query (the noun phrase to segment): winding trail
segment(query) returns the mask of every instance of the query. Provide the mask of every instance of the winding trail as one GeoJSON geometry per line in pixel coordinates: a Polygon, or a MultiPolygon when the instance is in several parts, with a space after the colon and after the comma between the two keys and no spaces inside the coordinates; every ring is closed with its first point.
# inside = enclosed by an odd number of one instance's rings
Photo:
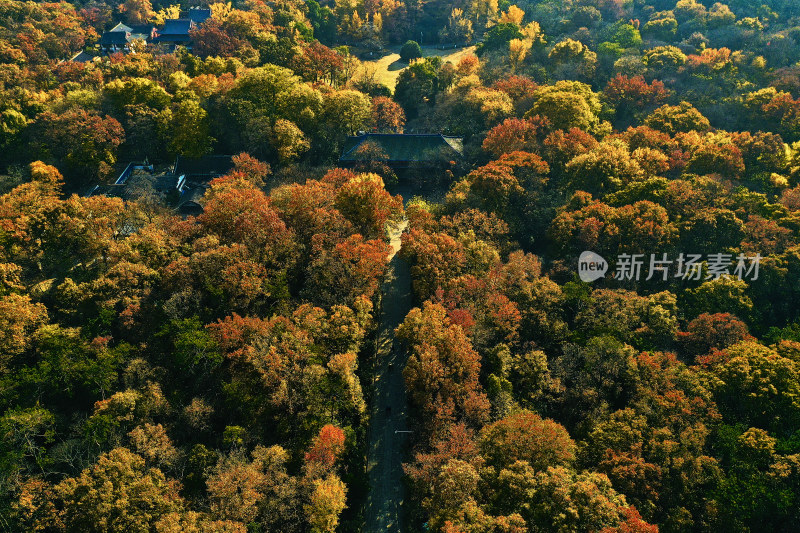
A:
{"type": "Polygon", "coordinates": [[[403,530],[405,496],[402,467],[404,446],[408,437],[406,421],[407,406],[405,386],[402,370],[405,366],[407,355],[404,350],[394,349],[394,329],[401,323],[412,306],[411,277],[408,264],[396,253],[400,248],[400,237],[408,222],[404,221],[389,231],[391,246],[390,261],[387,276],[382,288],[382,308],[378,331],[369,446],[367,461],[367,471],[370,487],[366,504],[364,533],[399,532],[403,530]]]}

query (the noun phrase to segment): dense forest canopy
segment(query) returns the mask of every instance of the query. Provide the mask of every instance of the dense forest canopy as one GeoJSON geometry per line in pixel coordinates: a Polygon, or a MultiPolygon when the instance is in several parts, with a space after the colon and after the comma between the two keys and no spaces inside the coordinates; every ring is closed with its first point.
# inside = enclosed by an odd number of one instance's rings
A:
{"type": "Polygon", "coordinates": [[[794,0],[730,1],[662,0],[249,0],[226,3],[146,1],[0,2],[0,532],[366,532],[367,460],[382,352],[378,342],[385,284],[394,283],[392,251],[409,269],[414,305],[393,333],[408,404],[409,447],[404,458],[405,529],[446,533],[794,531],[800,517],[800,6],[794,0]],[[459,149],[452,161],[414,160],[400,168],[379,146],[364,142],[349,169],[336,166],[349,137],[360,134],[442,134],[459,149]],[[218,161],[230,163],[217,175],[172,176],[179,161],[218,161]],[[602,272],[588,282],[579,269],[586,251],[602,272]],[[187,21],[180,45],[168,40],[176,19],[187,21]]]}

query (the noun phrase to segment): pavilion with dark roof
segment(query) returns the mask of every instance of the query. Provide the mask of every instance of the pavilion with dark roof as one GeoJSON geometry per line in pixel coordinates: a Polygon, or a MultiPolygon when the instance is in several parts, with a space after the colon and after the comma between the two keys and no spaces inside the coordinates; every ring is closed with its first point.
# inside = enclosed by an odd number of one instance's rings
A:
{"type": "Polygon", "coordinates": [[[190,19],[187,18],[183,19],[169,19],[165,21],[164,27],[158,30],[153,42],[174,47],[180,45],[189,47],[191,41],[190,30],[196,26],[195,22],[190,19]]]}
{"type": "Polygon", "coordinates": [[[211,9],[209,8],[192,7],[188,11],[188,18],[198,25],[203,23],[211,17],[211,9]]]}
{"type": "Polygon", "coordinates": [[[395,169],[414,167],[436,166],[441,164],[459,160],[463,157],[463,139],[459,137],[447,136],[440,134],[394,134],[364,133],[359,135],[348,137],[344,147],[342,155],[339,159],[339,163],[344,166],[351,166],[361,161],[369,160],[373,158],[382,162],[395,169]]]}
{"type": "Polygon", "coordinates": [[[94,60],[95,56],[84,51],[80,51],[71,57],[69,61],[76,63],[86,63],[94,60]]]}
{"type": "Polygon", "coordinates": [[[208,155],[195,158],[190,158],[178,155],[173,168],[173,174],[177,176],[185,175],[187,180],[205,182],[224,175],[231,171],[234,167],[233,156],[229,155],[208,155]]]}
{"type": "Polygon", "coordinates": [[[201,157],[191,158],[178,156],[173,166],[156,170],[154,166],[146,162],[130,162],[121,172],[116,180],[109,184],[96,184],[84,194],[88,197],[95,196],[117,197],[129,199],[138,192],[138,187],[131,188],[131,181],[140,181],[146,183],[156,193],[161,196],[164,202],[182,216],[197,215],[203,212],[202,199],[212,180],[228,173],[234,168],[233,155],[207,155],[201,157]],[[135,176],[138,180],[130,180],[135,176]]]}
{"type": "Polygon", "coordinates": [[[100,46],[102,51],[106,53],[111,53],[126,50],[128,46],[130,33],[123,31],[116,30],[103,33],[99,41],[100,46]]]}

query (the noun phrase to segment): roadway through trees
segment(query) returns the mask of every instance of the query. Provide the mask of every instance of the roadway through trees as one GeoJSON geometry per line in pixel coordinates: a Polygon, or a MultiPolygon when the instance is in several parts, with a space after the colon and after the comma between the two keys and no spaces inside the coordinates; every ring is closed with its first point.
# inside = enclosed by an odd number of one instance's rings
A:
{"type": "Polygon", "coordinates": [[[408,437],[406,420],[407,406],[405,386],[402,371],[406,363],[407,353],[394,344],[394,330],[403,320],[412,307],[411,277],[408,264],[397,253],[400,247],[400,237],[408,222],[404,221],[390,231],[392,249],[387,277],[382,289],[382,305],[376,351],[376,363],[367,466],[370,488],[366,503],[365,524],[364,531],[368,533],[381,533],[391,531],[403,531],[405,495],[403,480],[403,450],[408,437]]]}

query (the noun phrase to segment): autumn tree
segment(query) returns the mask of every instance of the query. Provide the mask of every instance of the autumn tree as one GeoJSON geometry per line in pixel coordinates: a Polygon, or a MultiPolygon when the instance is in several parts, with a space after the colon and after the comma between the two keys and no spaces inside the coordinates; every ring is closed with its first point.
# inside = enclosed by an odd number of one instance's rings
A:
{"type": "Polygon", "coordinates": [[[331,247],[321,235],[312,240],[312,258],[307,270],[307,279],[301,294],[319,305],[332,306],[339,304],[351,305],[361,297],[372,298],[378,288],[379,282],[386,268],[389,246],[381,240],[377,239],[366,241],[357,233],[331,247]]]}
{"type": "Polygon", "coordinates": [[[237,55],[242,55],[242,51],[247,49],[252,50],[250,43],[245,40],[240,38],[232,31],[229,24],[212,17],[199,26],[191,29],[190,32],[193,44],[192,51],[202,58],[213,56],[227,57],[237,55]]]}
{"type": "Polygon", "coordinates": [[[642,178],[644,173],[638,162],[631,155],[626,143],[610,141],[612,142],[603,142],[593,149],[570,160],[565,167],[565,172],[571,188],[575,190],[582,190],[601,197],[608,192],[612,192],[642,178]]]}
{"type": "Polygon", "coordinates": [[[0,345],[3,349],[2,368],[7,372],[10,359],[25,352],[31,346],[32,336],[38,327],[46,323],[48,316],[46,307],[41,304],[33,303],[29,296],[12,293],[0,297],[0,322],[3,326],[0,336],[0,345]]]}
{"type": "Polygon", "coordinates": [[[334,533],[339,523],[339,516],[346,506],[346,486],[337,476],[333,475],[326,478],[313,481],[313,491],[310,498],[310,503],[305,506],[305,511],[308,522],[313,532],[326,533],[334,533]]]}
{"type": "Polygon", "coordinates": [[[654,129],[673,135],[679,132],[686,132],[695,131],[702,132],[706,131],[711,127],[708,119],[704,116],[688,102],[685,101],[676,106],[665,105],[658,108],[646,118],[645,125],[654,129]]]}
{"type": "Polygon", "coordinates": [[[208,201],[200,222],[202,226],[218,235],[219,243],[229,247],[227,256],[221,254],[222,250],[211,248],[197,253],[193,261],[198,274],[216,276],[232,276],[231,282],[237,279],[235,292],[242,290],[249,292],[256,289],[263,290],[263,280],[254,287],[247,285],[257,280],[247,280],[248,269],[253,277],[270,273],[275,276],[272,280],[276,298],[282,293],[280,272],[290,268],[294,256],[293,233],[270,206],[263,193],[250,187],[225,187],[224,181],[211,188],[208,201]],[[204,267],[211,267],[215,262],[219,267],[226,263],[228,270],[203,272],[204,267]],[[240,257],[245,264],[236,265],[234,261],[240,257]],[[253,259],[260,263],[250,263],[253,259]]]}
{"type": "Polygon", "coordinates": [[[545,470],[549,467],[569,465],[575,458],[575,445],[565,429],[551,420],[543,419],[531,411],[521,411],[486,426],[481,431],[480,444],[483,456],[489,465],[493,466],[499,470],[510,466],[519,461],[526,461],[535,471],[545,470]]]}
{"type": "Polygon", "coordinates": [[[117,448],[108,453],[101,455],[94,466],[86,469],[78,476],[66,479],[54,487],[55,495],[64,507],[60,517],[67,530],[78,529],[89,531],[150,531],[159,519],[169,513],[179,511],[184,504],[178,493],[179,483],[166,478],[159,469],[146,469],[144,459],[124,448],[117,448]]]}
{"type": "Polygon", "coordinates": [[[296,159],[310,149],[310,144],[303,132],[291,121],[283,119],[278,119],[273,126],[270,133],[270,137],[273,147],[278,154],[278,158],[281,163],[288,163],[296,159]]]}
{"type": "MultiPolygon", "coordinates": [[[[577,473],[565,467],[551,467],[544,471],[537,472],[523,460],[501,471],[498,480],[498,512],[509,512],[518,510],[528,526],[544,530],[557,529],[589,529],[600,530],[622,526],[629,520],[639,518],[635,510],[629,507],[623,495],[618,493],[605,475],[596,473],[577,473]],[[558,508],[568,512],[557,512],[558,508]]],[[[652,532],[657,529],[644,522],[637,520],[633,521],[647,527],[641,530],[652,532]]]]}
{"type": "Polygon", "coordinates": [[[743,340],[749,336],[747,325],[729,313],[702,313],[687,325],[687,331],[678,333],[678,338],[688,352],[697,355],[707,354],[713,350],[722,350],[743,340]]]}
{"type": "Polygon", "coordinates": [[[120,12],[124,13],[128,23],[133,24],[142,24],[155,15],[152,5],[150,0],[128,0],[119,6],[120,12]]]}
{"type": "Polygon", "coordinates": [[[438,77],[438,69],[435,63],[429,57],[424,60],[417,62],[402,71],[398,78],[394,98],[404,109],[407,117],[412,118],[416,116],[421,108],[428,104],[433,104],[439,88],[438,77]]]}
{"type": "Polygon", "coordinates": [[[232,157],[234,165],[235,172],[250,183],[257,188],[263,187],[271,174],[271,170],[270,165],[253,157],[244,152],[232,157]]]}
{"type": "Polygon", "coordinates": [[[587,84],[575,81],[559,81],[555,85],[542,87],[535,90],[533,94],[534,104],[525,116],[531,117],[537,115],[547,118],[554,129],[568,130],[573,127],[588,131],[592,131],[600,125],[599,116],[601,105],[598,97],[587,84]]]}
{"type": "Polygon", "coordinates": [[[743,420],[745,423],[770,430],[787,433],[795,430],[800,422],[797,403],[793,400],[799,385],[797,363],[793,360],[782,356],[773,350],[752,341],[743,341],[726,349],[725,357],[711,369],[712,375],[718,379],[714,387],[714,394],[724,415],[734,420],[743,420]]]}
{"type": "MultiPolygon", "coordinates": [[[[69,4],[49,6],[14,4],[5,4],[2,8],[4,19],[0,40],[0,56],[3,63],[11,66],[26,63],[35,68],[49,63],[53,60],[60,60],[71,56],[89,43],[97,39],[98,34],[93,27],[85,23],[76,6],[69,4]]],[[[27,78],[30,73],[18,72],[27,78]]]]}
{"type": "Polygon", "coordinates": [[[631,121],[636,115],[647,112],[663,103],[669,94],[662,82],[655,80],[648,84],[641,75],[633,78],[618,74],[608,82],[603,92],[604,98],[614,106],[617,118],[624,123],[631,121]]]}
{"type": "Polygon", "coordinates": [[[402,108],[398,104],[388,97],[381,96],[373,98],[370,122],[372,130],[379,133],[401,133],[405,122],[405,114],[402,108]]]}
{"type": "Polygon", "coordinates": [[[486,397],[479,384],[480,361],[478,355],[472,348],[461,327],[451,323],[442,305],[426,303],[422,309],[417,308],[411,311],[397,331],[398,338],[408,346],[411,351],[406,367],[403,372],[413,405],[421,412],[426,434],[431,435],[450,424],[462,420],[474,424],[485,420],[488,407],[486,397]]]}
{"type": "Polygon", "coordinates": [[[400,51],[400,57],[404,62],[408,63],[415,59],[422,58],[422,51],[419,45],[416,41],[410,40],[403,45],[400,51]]]}
{"type": "Polygon", "coordinates": [[[109,176],[116,161],[117,148],[125,141],[124,130],[118,121],[110,117],[90,113],[82,109],[75,109],[59,115],[47,111],[40,115],[34,127],[30,128],[31,134],[36,136],[31,138],[31,146],[40,157],[56,162],[70,178],[70,186],[74,188],[86,184],[88,179],[104,179],[109,176]]]}
{"type": "Polygon", "coordinates": [[[472,20],[467,17],[463,9],[457,8],[453,8],[448,18],[447,25],[439,31],[439,36],[442,41],[447,41],[457,43],[468,43],[472,40],[474,33],[472,20]]]}
{"type": "Polygon", "coordinates": [[[510,152],[519,151],[539,153],[545,136],[548,130],[549,121],[537,116],[533,116],[526,119],[510,118],[505,119],[502,123],[492,128],[487,134],[482,146],[484,150],[497,157],[510,152]]]}
{"type": "Polygon", "coordinates": [[[465,272],[467,268],[467,260],[464,244],[445,233],[430,233],[420,230],[412,229],[407,236],[403,236],[403,246],[400,252],[412,262],[413,289],[420,300],[425,300],[434,294],[438,289],[448,287],[450,282],[465,272]]]}
{"type": "Polygon", "coordinates": [[[345,58],[339,52],[324,45],[318,42],[314,42],[303,49],[303,54],[296,66],[295,71],[303,75],[304,78],[312,82],[325,81],[329,82],[332,86],[337,86],[340,82],[341,75],[344,69],[345,58]]]}
{"type": "Polygon", "coordinates": [[[339,210],[357,229],[364,236],[370,238],[383,238],[386,224],[398,221],[402,214],[402,203],[399,196],[392,197],[384,188],[383,180],[375,174],[361,174],[347,181],[336,193],[334,204],[339,210]]]}
{"type": "Polygon", "coordinates": [[[302,523],[302,510],[299,506],[298,496],[299,484],[297,479],[287,473],[288,452],[280,446],[263,447],[258,446],[247,456],[236,450],[215,465],[209,474],[207,483],[212,515],[218,519],[239,521],[245,523],[254,523],[267,528],[275,527],[279,524],[288,531],[297,531],[302,523]]]}
{"type": "Polygon", "coordinates": [[[573,39],[568,38],[556,44],[555,44],[548,54],[548,59],[550,64],[557,79],[578,79],[588,81],[593,75],[597,65],[597,54],[591,50],[581,42],[573,39]]]}
{"type": "Polygon", "coordinates": [[[317,463],[326,468],[332,468],[343,451],[345,443],[345,436],[343,431],[338,427],[331,425],[325,425],[320,431],[305,456],[307,462],[317,463]]]}
{"type": "Polygon", "coordinates": [[[210,134],[210,125],[208,121],[208,114],[198,101],[187,99],[174,106],[165,110],[160,117],[162,135],[166,140],[170,152],[189,157],[199,157],[209,152],[214,140],[210,134]]]}
{"type": "Polygon", "coordinates": [[[617,208],[613,208],[598,201],[592,201],[583,193],[577,193],[572,199],[585,198],[586,203],[574,210],[566,210],[560,213],[551,224],[550,231],[562,254],[569,253],[579,255],[581,250],[594,250],[611,255],[625,252],[638,253],[667,248],[676,241],[677,231],[675,224],[670,222],[666,209],[652,202],[643,201],[617,208]]]}

